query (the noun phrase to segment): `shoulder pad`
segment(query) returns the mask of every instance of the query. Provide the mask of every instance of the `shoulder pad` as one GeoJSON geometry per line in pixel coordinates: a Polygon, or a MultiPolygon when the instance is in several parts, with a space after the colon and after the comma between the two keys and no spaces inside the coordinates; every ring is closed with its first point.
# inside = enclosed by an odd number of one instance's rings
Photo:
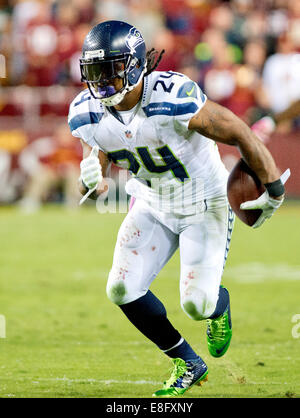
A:
{"type": "Polygon", "coordinates": [[[93,137],[95,128],[97,124],[101,121],[104,111],[103,107],[99,100],[93,98],[90,93],[88,88],[77,95],[70,105],[68,118],[68,122],[72,135],[80,138],[93,147],[94,143],[93,137]]]}
{"type": "Polygon", "coordinates": [[[206,97],[201,90],[197,83],[191,80],[183,74],[171,71],[165,72],[159,72],[157,71],[150,74],[145,80],[145,86],[143,100],[143,107],[147,116],[165,115],[168,116],[178,116],[187,114],[194,114],[202,108],[206,100],[206,97]]]}

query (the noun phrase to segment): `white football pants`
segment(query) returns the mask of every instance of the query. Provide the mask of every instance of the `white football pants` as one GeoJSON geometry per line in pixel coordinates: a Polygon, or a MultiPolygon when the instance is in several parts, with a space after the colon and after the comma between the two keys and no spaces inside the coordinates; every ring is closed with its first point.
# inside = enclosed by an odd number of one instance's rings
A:
{"type": "Polygon", "coordinates": [[[163,213],[155,210],[141,200],[137,200],[125,218],[119,230],[112,266],[107,285],[107,294],[110,300],[118,305],[127,304],[145,295],[154,279],[177,249],[180,248],[180,297],[182,309],[191,319],[200,320],[209,317],[214,311],[217,303],[222,274],[229,248],[230,240],[234,222],[234,214],[228,204],[226,197],[206,200],[203,213],[187,216],[163,213]]]}

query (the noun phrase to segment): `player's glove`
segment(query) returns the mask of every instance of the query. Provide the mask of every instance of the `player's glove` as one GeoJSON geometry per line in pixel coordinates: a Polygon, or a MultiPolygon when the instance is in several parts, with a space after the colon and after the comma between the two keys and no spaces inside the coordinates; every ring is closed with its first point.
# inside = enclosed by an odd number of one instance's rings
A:
{"type": "Polygon", "coordinates": [[[240,207],[243,210],[248,210],[261,209],[262,213],[255,223],[251,226],[254,228],[257,228],[263,224],[265,220],[271,217],[276,210],[280,207],[284,200],[284,185],[290,176],[290,169],[288,169],[281,175],[280,179],[279,179],[271,183],[265,184],[267,190],[257,199],[252,201],[248,201],[241,204],[240,207]],[[280,197],[280,199],[276,199],[270,196],[270,194],[275,197],[280,197]]]}
{"type": "Polygon", "coordinates": [[[81,161],[80,165],[81,173],[80,177],[83,183],[88,189],[92,189],[96,187],[98,183],[102,181],[103,177],[102,176],[102,171],[98,156],[99,149],[98,146],[94,146],[89,156],[81,161]]]}
{"type": "Polygon", "coordinates": [[[263,224],[266,220],[272,216],[276,209],[280,207],[283,202],[284,198],[279,200],[272,198],[269,194],[267,190],[257,199],[252,201],[248,201],[241,204],[240,207],[242,210],[246,210],[261,209],[262,213],[255,223],[251,226],[254,228],[257,228],[263,224]]]}

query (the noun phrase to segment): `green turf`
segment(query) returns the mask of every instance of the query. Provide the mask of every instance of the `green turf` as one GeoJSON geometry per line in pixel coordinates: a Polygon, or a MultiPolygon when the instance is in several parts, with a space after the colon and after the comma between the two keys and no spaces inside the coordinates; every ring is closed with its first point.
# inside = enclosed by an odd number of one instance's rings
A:
{"type": "MultiPolygon", "coordinates": [[[[0,314],[6,318],[6,338],[0,338],[0,397],[61,397],[142,398],[149,397],[169,375],[170,360],[138,332],[106,297],[105,286],[112,259],[114,244],[118,228],[124,215],[99,215],[91,205],[73,213],[57,207],[49,207],[34,215],[22,215],[15,209],[1,208],[0,213],[1,246],[0,259],[0,314]]],[[[223,282],[230,290],[232,307],[233,335],[231,347],[223,358],[217,359],[210,357],[206,346],[205,323],[194,322],[183,313],[179,304],[179,262],[177,253],[160,274],[151,288],[166,305],[170,319],[209,365],[209,381],[201,388],[197,386],[186,393],[186,398],[207,397],[299,397],[300,393],[300,338],[292,337],[292,316],[299,314],[300,266],[299,250],[300,234],[300,206],[285,204],[271,220],[258,230],[253,230],[237,220],[223,282]]]]}

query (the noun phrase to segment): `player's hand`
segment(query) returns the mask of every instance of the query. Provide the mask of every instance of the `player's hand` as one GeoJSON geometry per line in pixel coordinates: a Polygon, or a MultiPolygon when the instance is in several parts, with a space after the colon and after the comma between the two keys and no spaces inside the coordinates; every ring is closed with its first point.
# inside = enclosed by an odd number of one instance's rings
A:
{"type": "Polygon", "coordinates": [[[248,210],[261,209],[262,213],[255,223],[251,226],[254,228],[257,228],[263,224],[267,219],[271,217],[276,210],[280,207],[284,200],[284,196],[277,198],[272,198],[269,194],[266,190],[258,199],[250,201],[245,202],[240,205],[241,210],[248,210]]]}
{"type": "Polygon", "coordinates": [[[94,189],[97,185],[99,183],[103,180],[101,167],[98,156],[99,149],[98,146],[94,146],[89,156],[81,161],[80,165],[81,173],[80,177],[85,186],[90,189],[94,189]]]}

